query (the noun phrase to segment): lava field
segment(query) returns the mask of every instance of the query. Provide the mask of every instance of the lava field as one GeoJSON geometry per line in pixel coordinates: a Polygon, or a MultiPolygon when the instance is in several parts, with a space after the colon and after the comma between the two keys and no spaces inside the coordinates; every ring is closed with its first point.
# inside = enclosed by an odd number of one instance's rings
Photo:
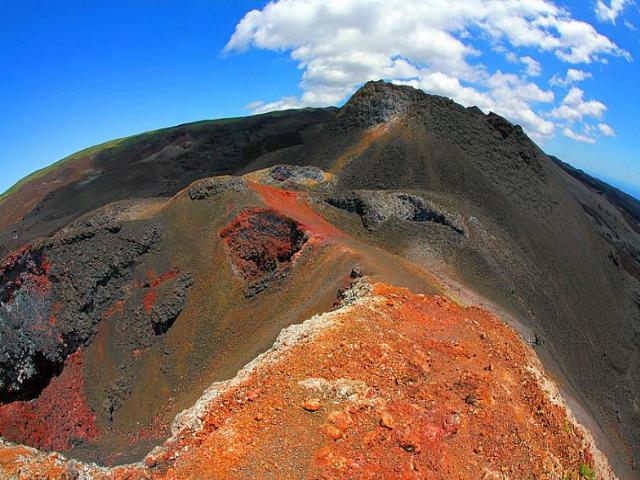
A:
{"type": "Polygon", "coordinates": [[[404,87],[370,81],[341,108],[292,110],[283,113],[183,125],[104,145],[76,155],[0,200],[0,478],[118,479],[227,478],[632,479],[640,476],[640,203],[546,154],[517,127],[498,116],[404,87]]]}

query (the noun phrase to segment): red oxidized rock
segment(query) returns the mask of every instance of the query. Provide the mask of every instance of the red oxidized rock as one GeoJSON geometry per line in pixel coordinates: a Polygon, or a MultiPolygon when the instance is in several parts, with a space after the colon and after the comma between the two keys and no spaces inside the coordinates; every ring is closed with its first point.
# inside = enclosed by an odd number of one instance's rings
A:
{"type": "Polygon", "coordinates": [[[321,402],[317,399],[311,399],[304,402],[303,401],[302,408],[305,410],[309,412],[314,412],[318,411],[321,407],[321,402]]]}
{"type": "Polygon", "coordinates": [[[85,394],[85,380],[83,374],[83,354],[79,351],[67,357],[63,371],[58,377],[53,378],[37,399],[30,402],[17,401],[0,407],[0,435],[11,441],[28,444],[35,447],[47,450],[65,450],[75,441],[80,440],[90,442],[99,436],[95,415],[88,406],[85,394]]]}
{"type": "Polygon", "coordinates": [[[290,263],[294,255],[299,251],[306,240],[306,236],[304,232],[295,221],[273,210],[255,208],[243,212],[233,219],[231,223],[220,232],[220,236],[223,238],[232,263],[237,272],[249,281],[255,281],[264,276],[286,268],[290,263]]]}

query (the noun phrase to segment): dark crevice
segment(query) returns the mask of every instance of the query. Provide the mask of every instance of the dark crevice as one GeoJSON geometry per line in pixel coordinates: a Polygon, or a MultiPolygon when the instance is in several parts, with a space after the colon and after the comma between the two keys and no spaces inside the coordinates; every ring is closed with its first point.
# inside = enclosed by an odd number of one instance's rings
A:
{"type": "Polygon", "coordinates": [[[38,397],[43,389],[47,387],[51,380],[62,372],[64,365],[64,361],[54,361],[47,359],[41,352],[36,352],[32,361],[35,368],[38,374],[30,377],[20,385],[20,390],[14,391],[0,390],[0,403],[8,403],[16,401],[29,401],[38,397]]]}

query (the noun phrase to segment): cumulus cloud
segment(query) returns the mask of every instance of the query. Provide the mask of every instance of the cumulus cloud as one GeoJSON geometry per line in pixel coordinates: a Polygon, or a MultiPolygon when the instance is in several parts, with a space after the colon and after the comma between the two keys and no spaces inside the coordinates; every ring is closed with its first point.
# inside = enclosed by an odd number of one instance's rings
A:
{"type": "Polygon", "coordinates": [[[577,133],[571,128],[567,126],[563,130],[563,134],[567,137],[576,141],[591,144],[595,143],[596,139],[590,136],[577,133]]]}
{"type": "MultiPolygon", "coordinates": [[[[575,121],[569,107],[585,117],[581,105],[563,104],[566,108],[551,116],[543,109],[553,107],[554,94],[536,84],[533,79],[541,74],[542,65],[530,55],[517,56],[514,52],[524,49],[555,57],[568,64],[589,64],[606,61],[608,57],[620,57],[630,60],[629,54],[589,24],[572,18],[570,12],[549,0],[466,0],[462,2],[450,2],[446,0],[273,0],[262,9],[249,11],[239,23],[225,48],[227,53],[255,48],[288,53],[302,72],[300,97],[291,97],[252,104],[252,110],[257,112],[304,106],[322,106],[339,104],[365,81],[383,78],[398,83],[409,84],[429,92],[448,96],[467,106],[476,105],[485,110],[492,110],[522,125],[537,140],[551,136],[560,121],[575,121]],[[491,71],[482,61],[482,46],[487,44],[496,51],[501,51],[514,62],[514,72],[491,71]],[[517,72],[517,64],[524,65],[524,73],[517,72]]],[[[570,69],[562,80],[565,87],[581,80],[571,71],[587,73],[577,69],[570,69]]]]}
{"type": "Polygon", "coordinates": [[[602,103],[596,100],[584,101],[584,92],[580,88],[572,87],[562,101],[561,105],[551,111],[551,116],[556,118],[565,120],[571,123],[582,120],[584,117],[601,118],[606,110],[606,106],[602,103]]]}
{"type": "Polygon", "coordinates": [[[615,24],[616,19],[626,7],[632,4],[632,0],[612,0],[608,3],[604,0],[598,0],[595,5],[595,14],[598,19],[603,22],[609,22],[615,24]]]}
{"type": "Polygon", "coordinates": [[[297,98],[293,96],[289,96],[273,102],[255,101],[250,103],[245,106],[246,109],[251,111],[256,114],[274,111],[292,109],[302,108],[306,106],[297,98]]]}
{"type": "Polygon", "coordinates": [[[573,68],[569,68],[566,73],[565,77],[561,77],[556,74],[551,78],[549,83],[554,86],[567,87],[579,82],[583,81],[589,78],[592,78],[592,74],[583,70],[573,68]]]}
{"type": "Polygon", "coordinates": [[[597,126],[600,131],[604,136],[611,137],[615,137],[615,132],[612,127],[604,123],[599,123],[597,126]]]}
{"type": "Polygon", "coordinates": [[[542,65],[536,60],[529,56],[525,56],[520,58],[522,62],[526,67],[525,71],[527,75],[532,77],[539,76],[542,72],[542,65]]]}

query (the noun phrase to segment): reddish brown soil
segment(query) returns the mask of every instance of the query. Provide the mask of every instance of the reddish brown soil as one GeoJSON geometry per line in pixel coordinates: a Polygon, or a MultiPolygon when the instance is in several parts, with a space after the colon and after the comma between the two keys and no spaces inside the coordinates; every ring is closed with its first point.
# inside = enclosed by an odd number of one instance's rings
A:
{"type": "Polygon", "coordinates": [[[275,478],[480,478],[484,473],[507,474],[514,478],[552,478],[561,472],[577,472],[587,455],[561,409],[549,403],[532,375],[526,372],[527,353],[516,335],[491,315],[476,309],[462,309],[442,297],[422,298],[385,286],[378,286],[377,293],[385,295],[385,304],[377,311],[359,308],[341,320],[340,327],[310,344],[294,347],[287,360],[258,373],[245,385],[226,394],[214,407],[205,420],[205,435],[200,445],[183,455],[173,468],[179,478],[236,478],[263,477],[270,471],[275,478]],[[313,377],[338,386],[342,379],[348,379],[347,385],[362,385],[358,399],[344,399],[330,389],[319,392],[302,387],[299,382],[313,377]],[[315,414],[303,407],[313,399],[321,405],[315,414]]]}
{"type": "MultiPolygon", "coordinates": [[[[123,467],[108,471],[88,470],[96,478],[220,479],[243,478],[346,478],[469,479],[490,478],[537,479],[579,478],[580,467],[592,462],[590,451],[583,445],[582,434],[568,419],[564,409],[549,401],[530,369],[531,352],[511,329],[487,312],[477,308],[463,308],[440,296],[425,297],[383,284],[376,285],[373,298],[332,314],[333,325],[294,345],[273,361],[261,364],[249,377],[210,402],[202,418],[203,429],[185,430],[167,444],[166,452],[147,457],[144,467],[123,467]]],[[[37,459],[20,447],[3,449],[0,459],[0,471],[9,474],[22,469],[20,479],[43,474],[51,478],[65,478],[50,456],[37,459]]]]}
{"type": "Polygon", "coordinates": [[[313,210],[308,203],[305,192],[297,192],[278,188],[253,182],[249,182],[250,188],[258,193],[266,205],[275,210],[285,213],[290,217],[301,225],[303,229],[310,234],[324,240],[328,240],[345,237],[343,233],[313,210]]]}
{"type": "Polygon", "coordinates": [[[83,373],[83,353],[79,351],[67,357],[62,373],[58,377],[54,377],[37,399],[29,402],[18,401],[0,406],[0,432],[5,439],[34,446],[46,450],[67,450],[73,442],[94,440],[99,434],[94,415],[87,403],[85,393],[85,381],[83,373]]]}

